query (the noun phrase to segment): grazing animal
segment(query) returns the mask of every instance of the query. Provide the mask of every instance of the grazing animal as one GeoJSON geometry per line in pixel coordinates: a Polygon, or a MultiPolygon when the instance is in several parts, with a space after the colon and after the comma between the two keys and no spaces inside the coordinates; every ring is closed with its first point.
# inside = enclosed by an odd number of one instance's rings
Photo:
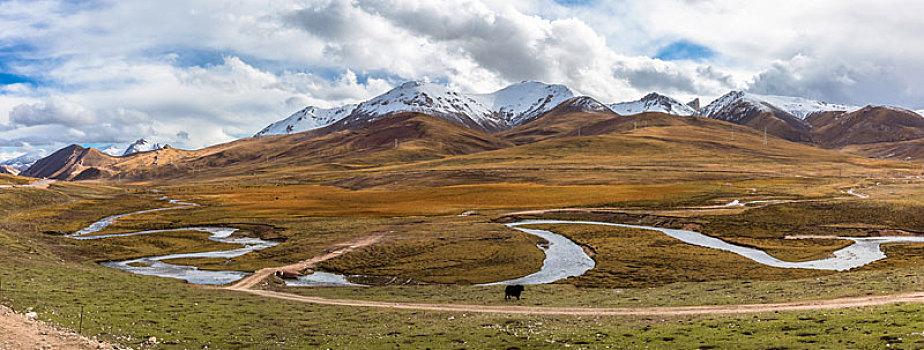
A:
{"type": "Polygon", "coordinates": [[[278,270],[275,272],[275,276],[284,279],[296,279],[298,278],[300,274],[296,272],[285,270],[278,270]]]}
{"type": "Polygon", "coordinates": [[[521,293],[524,291],[524,287],[521,285],[508,285],[505,289],[505,300],[511,299],[512,297],[516,297],[517,300],[520,300],[521,293]]]}

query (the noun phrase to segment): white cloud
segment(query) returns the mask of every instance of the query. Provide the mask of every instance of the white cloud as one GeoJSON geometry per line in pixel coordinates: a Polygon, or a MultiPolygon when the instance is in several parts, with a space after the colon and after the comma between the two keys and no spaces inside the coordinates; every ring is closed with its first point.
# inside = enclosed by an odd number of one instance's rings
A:
{"type": "MultiPolygon", "coordinates": [[[[133,64],[117,59],[107,64],[95,64],[72,69],[70,64],[49,74],[67,77],[67,81],[80,81],[84,87],[80,90],[45,98],[40,102],[12,107],[5,132],[0,132],[0,141],[8,145],[26,141],[34,145],[58,145],[62,143],[123,143],[145,138],[181,147],[196,148],[233,140],[235,135],[249,135],[263,126],[303,107],[290,101],[322,105],[334,103],[355,102],[382,92],[389,87],[385,80],[371,79],[361,84],[354,73],[348,71],[331,81],[310,74],[284,72],[277,75],[256,68],[235,57],[226,57],[221,65],[182,68],[163,62],[151,61],[133,64]]],[[[41,95],[51,88],[28,90],[28,95],[41,95]]],[[[8,94],[0,96],[0,101],[12,100],[8,94]]]]}
{"type": "Polygon", "coordinates": [[[622,55],[612,50],[605,39],[581,19],[570,17],[551,19],[525,14],[510,6],[491,6],[477,0],[456,0],[423,2],[406,0],[362,1],[333,0],[293,12],[284,18],[315,37],[327,41],[324,54],[329,60],[378,69],[384,69],[404,77],[417,78],[443,77],[462,91],[487,92],[519,80],[540,80],[553,83],[563,83],[579,91],[610,102],[633,98],[651,86],[665,86],[680,79],[700,81],[671,88],[681,94],[690,95],[704,92],[717,95],[730,87],[726,80],[715,80],[712,75],[697,74],[701,71],[715,72],[717,68],[696,64],[679,64],[658,61],[647,57],[622,55]],[[629,76],[647,73],[667,73],[649,75],[644,79],[650,86],[634,86],[629,76]]]}
{"type": "Polygon", "coordinates": [[[232,3],[211,0],[115,1],[94,2],[12,0],[0,2],[0,46],[7,72],[34,78],[37,83],[0,86],[0,145],[18,147],[24,143],[49,148],[72,142],[124,143],[142,137],[183,147],[199,147],[248,135],[308,104],[328,107],[365,100],[406,79],[436,80],[468,92],[488,92],[521,79],[561,83],[606,102],[635,99],[654,89],[682,99],[715,97],[733,88],[748,88],[761,93],[793,94],[845,103],[892,103],[919,109],[924,96],[916,81],[924,80],[924,67],[915,59],[924,53],[919,34],[924,28],[917,14],[924,10],[924,3],[901,1],[784,0],[772,2],[725,0],[597,1],[581,6],[562,6],[551,0],[488,1],[484,0],[415,1],[411,0],[239,0],[232,3]],[[667,62],[649,58],[661,48],[680,40],[698,43],[716,52],[716,56],[702,62],[680,61],[667,62]]]}
{"type": "Polygon", "coordinates": [[[57,96],[52,96],[39,103],[33,104],[24,104],[14,107],[9,114],[10,122],[15,125],[30,126],[49,124],[58,124],[66,126],[79,126],[91,124],[96,122],[96,116],[84,106],[67,100],[57,96]]]}

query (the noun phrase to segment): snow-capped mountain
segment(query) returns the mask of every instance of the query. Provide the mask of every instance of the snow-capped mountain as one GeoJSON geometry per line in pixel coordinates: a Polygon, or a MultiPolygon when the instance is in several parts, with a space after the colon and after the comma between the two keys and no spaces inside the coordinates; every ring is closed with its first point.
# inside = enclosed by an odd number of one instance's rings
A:
{"type": "Polygon", "coordinates": [[[588,96],[580,96],[565,101],[559,104],[555,109],[558,110],[563,108],[570,112],[613,112],[610,108],[604,104],[588,96]]]}
{"type": "Polygon", "coordinates": [[[127,147],[121,147],[114,145],[109,145],[107,146],[101,147],[98,149],[102,152],[111,156],[118,156],[122,155],[125,151],[127,147]]]}
{"type": "Polygon", "coordinates": [[[460,124],[488,131],[494,131],[506,129],[531,121],[554,108],[563,102],[574,97],[574,92],[562,85],[555,85],[532,81],[528,81],[512,85],[489,94],[467,94],[455,91],[443,85],[424,82],[408,82],[358,105],[348,105],[331,109],[323,109],[308,107],[284,119],[266,127],[254,136],[298,133],[337,123],[337,126],[343,128],[367,124],[381,117],[402,112],[419,112],[439,117],[460,124]]]}
{"type": "Polygon", "coordinates": [[[443,85],[424,82],[408,82],[381,95],[360,104],[356,108],[348,117],[337,123],[342,127],[350,127],[369,123],[381,117],[403,112],[419,112],[439,117],[459,124],[490,131],[502,129],[504,125],[492,110],[482,104],[473,97],[454,91],[443,85]]]}
{"type": "Polygon", "coordinates": [[[344,118],[352,113],[356,109],[357,105],[353,104],[349,104],[340,107],[327,109],[309,106],[299,111],[294,113],[287,118],[271,124],[256,134],[256,136],[293,134],[324,127],[344,118]]]}
{"type": "Polygon", "coordinates": [[[695,114],[695,109],[672,98],[653,92],[636,101],[625,102],[612,104],[608,106],[613,111],[621,115],[629,115],[647,112],[660,112],[670,114],[685,116],[689,116],[695,114]]]}
{"type": "Polygon", "coordinates": [[[812,126],[806,121],[794,115],[788,111],[754,95],[739,91],[732,91],[699,110],[697,114],[705,117],[747,126],[764,131],[769,134],[794,142],[812,142],[811,130],[812,126]]]}
{"type": "Polygon", "coordinates": [[[525,81],[507,87],[490,94],[474,95],[475,99],[488,108],[498,114],[508,127],[519,125],[535,119],[564,102],[574,97],[574,93],[565,85],[549,84],[533,81],[525,81]]]}
{"type": "MultiPolygon", "coordinates": [[[[763,95],[754,94],[741,91],[732,91],[714,101],[700,110],[698,114],[707,117],[714,117],[724,111],[728,111],[732,105],[746,109],[754,109],[762,111],[781,111],[789,114],[803,121],[812,114],[820,112],[840,111],[851,112],[859,109],[860,107],[834,104],[798,97],[763,95]]],[[[719,118],[722,119],[732,121],[727,118],[719,118]]]]}
{"type": "Polygon", "coordinates": [[[29,153],[12,158],[5,161],[0,162],[0,165],[8,166],[19,171],[23,171],[29,168],[33,164],[40,159],[44,158],[46,154],[44,151],[29,153]]]}
{"type": "Polygon", "coordinates": [[[122,156],[127,156],[136,153],[157,150],[168,147],[169,146],[165,144],[155,143],[151,143],[143,139],[139,139],[128,146],[124,152],[123,152],[122,156]]]}

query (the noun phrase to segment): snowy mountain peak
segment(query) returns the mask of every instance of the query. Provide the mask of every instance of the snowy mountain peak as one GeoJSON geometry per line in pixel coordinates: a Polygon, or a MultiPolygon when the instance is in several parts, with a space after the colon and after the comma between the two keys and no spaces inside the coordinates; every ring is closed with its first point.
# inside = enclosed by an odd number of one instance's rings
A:
{"type": "Polygon", "coordinates": [[[701,107],[700,100],[699,98],[695,98],[695,99],[687,103],[686,105],[690,107],[695,111],[698,111],[701,107]]]}
{"type": "Polygon", "coordinates": [[[715,100],[707,106],[700,110],[699,114],[705,116],[713,116],[729,106],[736,105],[742,105],[737,108],[746,108],[757,109],[763,111],[773,111],[775,110],[785,112],[799,119],[803,120],[812,114],[820,112],[839,111],[851,112],[860,108],[853,106],[834,104],[798,97],[767,95],[762,95],[754,94],[742,91],[732,91],[727,94],[715,100]]]}
{"type": "Polygon", "coordinates": [[[128,147],[122,155],[123,156],[127,156],[135,153],[151,151],[167,148],[168,146],[164,144],[156,143],[151,143],[143,139],[139,139],[128,146],[128,147]]]}
{"type": "Polygon", "coordinates": [[[8,166],[15,169],[19,171],[23,171],[27,169],[38,160],[43,158],[47,155],[45,151],[41,149],[41,151],[30,153],[25,154],[0,162],[0,165],[8,166]]]}
{"type": "Polygon", "coordinates": [[[308,107],[284,119],[268,126],[254,136],[299,133],[337,123],[337,127],[349,127],[365,124],[388,115],[405,112],[417,112],[439,117],[452,122],[489,131],[503,130],[535,119],[551,110],[563,102],[574,97],[574,93],[566,86],[557,84],[550,84],[534,81],[524,81],[488,94],[465,94],[443,85],[420,81],[410,81],[402,84],[383,94],[356,105],[348,105],[331,109],[308,107]]]}
{"type": "Polygon", "coordinates": [[[608,107],[620,115],[629,115],[647,112],[659,112],[676,115],[687,116],[694,114],[695,110],[689,106],[667,96],[652,92],[645,96],[640,100],[613,104],[608,107]]]}
{"type": "Polygon", "coordinates": [[[405,83],[383,94],[360,104],[350,115],[344,123],[349,125],[368,122],[387,115],[404,112],[419,112],[436,116],[465,125],[476,126],[491,130],[499,127],[493,111],[474,98],[452,90],[442,85],[424,82],[415,81],[405,83]]]}
{"type": "Polygon", "coordinates": [[[607,106],[593,98],[586,96],[580,96],[568,100],[560,104],[556,109],[560,111],[575,112],[613,112],[607,106]]]}
{"type": "MultiPolygon", "coordinates": [[[[744,91],[732,91],[718,98],[706,106],[701,108],[698,112],[699,115],[709,117],[713,117],[733,104],[742,101],[744,97],[744,91]]],[[[759,108],[763,104],[759,104],[753,108],[759,108]]]]}
{"type": "Polygon", "coordinates": [[[256,134],[255,136],[276,135],[293,134],[324,127],[346,117],[356,109],[357,105],[353,104],[349,104],[340,107],[327,109],[310,106],[296,112],[284,119],[271,124],[256,134]]]}
{"type": "Polygon", "coordinates": [[[519,125],[535,119],[564,102],[574,97],[574,93],[567,86],[556,84],[550,84],[534,81],[524,81],[504,88],[493,93],[473,96],[482,104],[497,114],[508,127],[519,125]]]}

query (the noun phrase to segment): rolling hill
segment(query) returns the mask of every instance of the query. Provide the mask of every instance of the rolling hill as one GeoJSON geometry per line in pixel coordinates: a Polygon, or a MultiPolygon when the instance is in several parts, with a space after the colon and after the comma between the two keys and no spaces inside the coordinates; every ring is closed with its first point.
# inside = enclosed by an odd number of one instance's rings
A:
{"type": "Polygon", "coordinates": [[[827,148],[840,148],[850,145],[862,145],[878,143],[888,143],[914,140],[924,138],[924,117],[912,111],[893,107],[877,106],[868,106],[852,112],[834,112],[816,113],[805,119],[813,126],[812,133],[813,139],[820,145],[827,148]]]}
{"type": "MultiPolygon", "coordinates": [[[[119,179],[139,180],[234,177],[303,179],[333,179],[351,175],[354,170],[413,168],[422,169],[445,160],[465,163],[475,159],[489,160],[487,165],[476,162],[470,169],[451,168],[455,171],[483,169],[499,180],[509,176],[524,177],[536,167],[558,164],[562,159],[578,169],[596,169],[634,164],[636,170],[666,165],[715,174],[746,171],[786,173],[786,166],[798,163],[831,165],[832,159],[861,167],[873,164],[842,153],[825,151],[813,146],[840,148],[863,156],[916,158],[921,148],[911,141],[924,137],[924,118],[913,112],[891,107],[867,107],[859,109],[798,98],[731,92],[697,111],[671,98],[653,93],[635,102],[607,105],[587,96],[576,97],[564,86],[525,81],[486,95],[464,95],[438,84],[409,82],[359,105],[327,110],[308,107],[251,137],[198,150],[181,150],[168,147],[116,157],[73,144],[37,162],[22,175],[66,180],[119,179]],[[530,151],[551,146],[578,152],[557,158],[533,157],[530,151]],[[509,166],[503,175],[496,172],[501,163],[509,166]]],[[[804,168],[794,167],[790,172],[809,174],[804,168]]],[[[537,179],[549,176],[534,172],[537,179]]]]}

